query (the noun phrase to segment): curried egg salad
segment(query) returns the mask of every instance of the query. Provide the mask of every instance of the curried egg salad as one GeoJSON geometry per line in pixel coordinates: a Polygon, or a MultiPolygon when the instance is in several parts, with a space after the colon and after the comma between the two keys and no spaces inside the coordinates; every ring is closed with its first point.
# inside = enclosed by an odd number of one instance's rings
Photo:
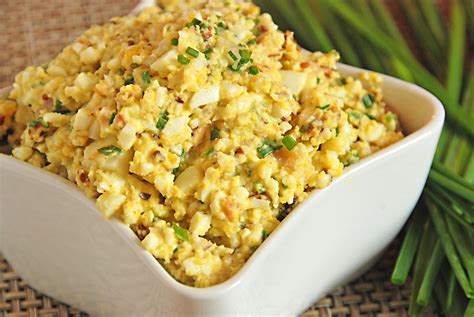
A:
{"type": "Polygon", "coordinates": [[[224,281],[236,273],[253,253],[297,204],[306,198],[312,190],[324,188],[348,166],[402,138],[397,116],[386,107],[380,86],[382,80],[377,74],[364,73],[356,78],[343,76],[337,71],[338,52],[306,53],[296,43],[291,32],[280,32],[270,16],[250,2],[234,0],[200,0],[187,7],[148,8],[138,16],[114,18],[102,26],[94,26],[80,36],[49,63],[38,67],[28,67],[17,75],[8,99],[0,100],[0,137],[12,145],[12,154],[17,158],[60,175],[77,184],[89,197],[94,198],[104,217],[117,217],[135,232],[144,248],[156,258],[176,280],[188,285],[207,287],[224,281]]]}

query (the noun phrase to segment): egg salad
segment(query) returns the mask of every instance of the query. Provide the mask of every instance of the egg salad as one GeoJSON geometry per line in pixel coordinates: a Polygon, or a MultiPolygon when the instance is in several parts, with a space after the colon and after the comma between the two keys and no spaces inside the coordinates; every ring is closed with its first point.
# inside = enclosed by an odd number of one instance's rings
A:
{"type": "Polygon", "coordinates": [[[403,137],[400,131],[397,115],[388,109],[383,99],[380,76],[365,72],[356,78],[343,76],[337,70],[338,52],[308,53],[298,46],[291,32],[281,32],[269,16],[251,2],[234,0],[195,1],[191,8],[165,10],[157,7],[147,9],[137,16],[114,18],[102,26],[94,26],[80,36],[49,63],[38,67],[28,67],[17,75],[8,99],[0,100],[0,137],[12,145],[12,156],[67,178],[95,200],[104,217],[119,219],[134,231],[145,249],[151,253],[175,279],[185,284],[200,287],[215,285],[234,275],[293,208],[314,190],[324,188],[348,166],[403,137]]]}

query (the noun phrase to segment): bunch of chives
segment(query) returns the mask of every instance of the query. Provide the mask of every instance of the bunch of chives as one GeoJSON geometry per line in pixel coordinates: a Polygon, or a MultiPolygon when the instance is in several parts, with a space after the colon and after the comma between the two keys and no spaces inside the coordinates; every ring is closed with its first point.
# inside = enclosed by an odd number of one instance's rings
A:
{"type": "Polygon", "coordinates": [[[451,0],[449,19],[444,19],[435,0],[402,0],[390,3],[402,13],[412,39],[408,43],[387,7],[381,0],[284,0],[264,1],[257,1],[263,10],[271,13],[282,29],[292,29],[303,46],[311,50],[327,51],[334,49],[339,50],[343,62],[388,74],[420,85],[438,97],[445,106],[447,120],[442,132],[433,165],[422,197],[406,226],[404,239],[392,275],[392,283],[404,284],[411,271],[412,277],[409,314],[419,317],[428,306],[448,316],[474,316],[474,64],[470,40],[474,39],[474,3],[470,0],[451,0]]]}

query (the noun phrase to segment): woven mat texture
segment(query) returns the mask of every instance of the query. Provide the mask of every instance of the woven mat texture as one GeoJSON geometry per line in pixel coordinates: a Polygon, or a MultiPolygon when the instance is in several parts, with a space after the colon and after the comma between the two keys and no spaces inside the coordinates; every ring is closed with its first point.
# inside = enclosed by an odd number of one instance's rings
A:
{"type": "MultiPolygon", "coordinates": [[[[103,23],[113,16],[124,15],[132,9],[137,1],[117,0],[0,0],[0,72],[0,88],[10,85],[19,71],[28,65],[39,65],[47,61],[61,51],[61,49],[83,31],[93,24],[103,23]]],[[[348,316],[387,317],[408,316],[407,311],[409,295],[409,286],[397,287],[390,283],[390,274],[398,248],[393,244],[379,263],[363,276],[347,285],[336,289],[333,293],[311,306],[304,315],[325,317],[334,316],[348,316]]],[[[48,316],[85,316],[85,314],[56,301],[36,291],[24,283],[0,254],[0,316],[11,317],[48,316]]]]}

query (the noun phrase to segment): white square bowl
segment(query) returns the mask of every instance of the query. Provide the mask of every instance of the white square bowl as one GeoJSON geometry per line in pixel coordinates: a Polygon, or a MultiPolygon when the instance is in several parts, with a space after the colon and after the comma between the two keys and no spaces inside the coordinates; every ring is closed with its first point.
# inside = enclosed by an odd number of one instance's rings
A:
{"type": "MultiPolygon", "coordinates": [[[[444,120],[444,110],[439,101],[424,89],[391,77],[383,76],[385,100],[399,114],[406,137],[400,141],[351,166],[326,189],[313,192],[310,197],[298,205],[255,253],[235,276],[221,284],[203,289],[192,288],[175,281],[155,259],[140,246],[139,241],[130,229],[116,220],[104,220],[93,203],[75,185],[60,177],[5,155],[0,155],[0,249],[17,272],[36,289],[95,316],[161,316],[296,315],[338,285],[344,283],[360,274],[392,240],[404,224],[419,197],[426,180],[444,120]]],[[[363,70],[340,64],[340,71],[346,75],[353,75],[363,70]]]]}

